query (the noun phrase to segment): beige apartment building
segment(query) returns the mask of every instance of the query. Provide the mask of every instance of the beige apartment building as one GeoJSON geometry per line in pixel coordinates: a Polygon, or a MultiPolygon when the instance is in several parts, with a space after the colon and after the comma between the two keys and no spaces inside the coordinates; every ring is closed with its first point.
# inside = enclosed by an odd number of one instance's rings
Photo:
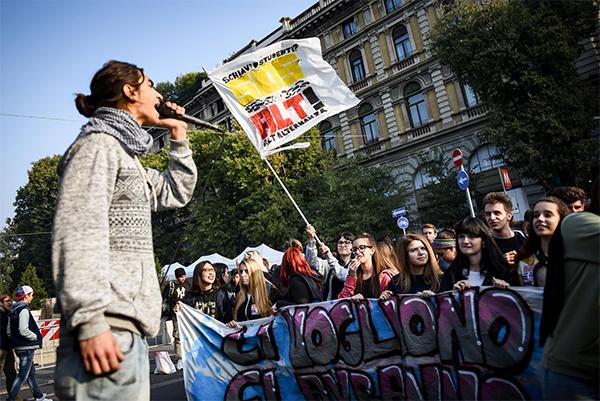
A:
{"type": "MultiPolygon", "coordinates": [[[[361,163],[365,166],[390,166],[393,170],[397,184],[408,189],[408,202],[405,206],[413,217],[426,206],[422,188],[432,180],[422,171],[426,161],[440,153],[449,170],[454,167],[451,158],[452,151],[457,147],[462,151],[465,169],[471,174],[478,174],[479,182],[477,198],[488,192],[502,190],[498,166],[508,170],[513,187],[508,193],[516,206],[515,219],[520,220],[528,206],[544,194],[540,187],[520,177],[518,171],[491,157],[496,154],[495,147],[482,139],[481,134],[486,124],[486,108],[468,86],[463,85],[448,68],[440,64],[430,50],[427,35],[440,16],[440,2],[436,0],[379,0],[363,1],[341,0],[321,0],[295,18],[282,17],[278,27],[263,39],[250,41],[248,45],[231,56],[230,60],[281,40],[316,37],[320,39],[324,59],[331,64],[341,78],[361,101],[360,105],[318,124],[324,149],[334,148],[338,158],[366,156],[361,163]]],[[[200,90],[185,106],[189,113],[205,120],[230,126],[231,116],[210,81],[206,80],[200,90]]],[[[153,132],[156,138],[155,151],[166,145],[160,130],[153,132]]]]}

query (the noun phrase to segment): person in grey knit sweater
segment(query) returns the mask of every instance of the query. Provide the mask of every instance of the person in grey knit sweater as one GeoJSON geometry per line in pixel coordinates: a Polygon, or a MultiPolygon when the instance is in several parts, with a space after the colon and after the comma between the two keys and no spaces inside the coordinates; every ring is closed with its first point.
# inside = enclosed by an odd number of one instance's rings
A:
{"type": "MultiPolygon", "coordinates": [[[[137,66],[111,60],[97,72],[91,83],[91,96],[77,95],[76,104],[80,113],[91,118],[59,162],[58,171],[61,178],[52,233],[52,254],[54,281],[61,314],[60,344],[57,353],[55,391],[61,400],[78,399],[149,399],[149,362],[145,336],[154,336],[158,333],[161,309],[161,296],[155,269],[150,211],[182,207],[191,199],[195,186],[197,174],[186,134],[187,123],[174,119],[160,119],[157,109],[163,97],[153,88],[153,82],[137,66]],[[170,160],[167,173],[142,167],[138,159],[149,152],[154,139],[141,126],[162,126],[171,131],[170,160]]],[[[167,101],[166,106],[183,115],[183,108],[167,101]]]]}

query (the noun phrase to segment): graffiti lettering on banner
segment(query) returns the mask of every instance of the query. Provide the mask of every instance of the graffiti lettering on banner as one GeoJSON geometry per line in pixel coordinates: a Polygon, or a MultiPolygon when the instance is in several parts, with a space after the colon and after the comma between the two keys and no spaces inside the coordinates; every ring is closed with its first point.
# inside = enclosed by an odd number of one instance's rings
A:
{"type": "Polygon", "coordinates": [[[294,306],[283,309],[279,316],[241,323],[234,330],[189,307],[183,307],[179,322],[183,337],[185,387],[189,399],[260,400],[439,399],[449,400],[466,399],[488,400],[507,399],[541,399],[541,348],[537,346],[542,294],[538,289],[501,290],[493,288],[473,288],[456,295],[448,291],[426,300],[414,295],[397,296],[387,301],[365,300],[356,303],[349,299],[294,306]]]}
{"type": "Polygon", "coordinates": [[[249,54],[241,56],[214,69],[208,75],[231,112],[236,118],[261,156],[300,136],[311,127],[329,117],[357,105],[359,101],[341,80],[330,65],[323,60],[319,41],[316,37],[307,39],[282,41],[249,54]]]}

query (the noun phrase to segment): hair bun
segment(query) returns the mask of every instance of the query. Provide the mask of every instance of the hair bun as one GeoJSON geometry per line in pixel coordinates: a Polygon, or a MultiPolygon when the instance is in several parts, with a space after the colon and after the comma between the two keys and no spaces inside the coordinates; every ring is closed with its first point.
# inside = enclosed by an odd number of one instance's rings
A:
{"type": "Polygon", "coordinates": [[[93,114],[97,107],[93,104],[91,95],[87,96],[82,94],[77,94],[75,101],[77,109],[83,116],[90,118],[93,114]]]}

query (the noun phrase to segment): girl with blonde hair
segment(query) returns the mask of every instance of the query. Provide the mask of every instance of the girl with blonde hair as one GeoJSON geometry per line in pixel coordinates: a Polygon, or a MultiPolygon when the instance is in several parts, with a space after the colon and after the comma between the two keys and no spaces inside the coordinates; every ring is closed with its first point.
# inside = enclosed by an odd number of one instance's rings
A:
{"type": "Polygon", "coordinates": [[[240,282],[240,291],[237,296],[236,301],[236,305],[233,314],[234,320],[227,324],[230,327],[236,327],[236,321],[246,321],[271,316],[271,307],[281,296],[278,290],[270,281],[266,280],[262,271],[262,267],[260,263],[254,259],[245,259],[239,264],[240,282]]]}

